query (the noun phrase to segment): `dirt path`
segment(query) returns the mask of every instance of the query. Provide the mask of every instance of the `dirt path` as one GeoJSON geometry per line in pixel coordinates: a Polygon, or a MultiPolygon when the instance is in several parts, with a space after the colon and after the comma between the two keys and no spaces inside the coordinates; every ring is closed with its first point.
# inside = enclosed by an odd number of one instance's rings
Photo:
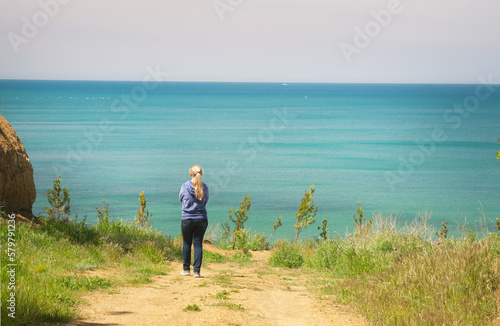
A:
{"type": "MultiPolygon", "coordinates": [[[[270,252],[252,252],[253,263],[245,267],[235,263],[204,263],[202,270],[202,278],[196,279],[191,276],[180,276],[181,264],[176,262],[172,263],[166,275],[154,277],[152,283],[135,287],[121,287],[116,293],[96,292],[84,298],[86,303],[80,307],[84,319],[64,325],[242,325],[367,325],[363,318],[343,311],[330,300],[321,300],[307,289],[308,276],[295,271],[269,267],[267,262],[270,252]],[[190,305],[198,305],[199,311],[185,310],[190,305]]],[[[205,250],[219,251],[216,247],[205,246],[205,250]]]]}

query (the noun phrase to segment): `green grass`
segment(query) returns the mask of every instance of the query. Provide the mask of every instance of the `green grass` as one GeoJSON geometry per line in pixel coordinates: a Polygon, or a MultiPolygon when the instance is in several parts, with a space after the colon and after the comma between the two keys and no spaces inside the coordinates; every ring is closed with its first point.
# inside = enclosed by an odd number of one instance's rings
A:
{"type": "MultiPolygon", "coordinates": [[[[296,244],[285,241],[277,242],[269,264],[276,267],[291,268],[294,273],[311,273],[314,277],[310,287],[318,288],[320,297],[353,307],[375,325],[490,325],[498,314],[496,291],[500,284],[498,269],[500,262],[500,233],[490,234],[486,231],[480,240],[470,227],[463,227],[463,233],[458,238],[438,239],[434,236],[435,230],[427,225],[425,218],[420,218],[409,225],[398,226],[393,217],[378,216],[371,227],[366,227],[361,231],[332,239],[303,241],[296,244]]],[[[17,222],[15,231],[16,269],[16,319],[9,318],[6,304],[1,307],[2,325],[24,325],[40,323],[59,323],[71,321],[79,317],[76,308],[83,294],[104,289],[109,292],[118,285],[149,283],[153,275],[164,275],[170,260],[180,260],[182,256],[179,240],[149,229],[138,229],[133,223],[120,220],[92,226],[76,219],[65,220],[49,220],[37,227],[17,222]],[[110,270],[116,271],[113,278],[89,276],[88,271],[110,270]]],[[[264,238],[259,234],[246,233],[241,246],[245,249],[228,256],[204,250],[204,261],[212,263],[234,262],[240,265],[253,264],[250,249],[262,247],[264,238]]],[[[228,288],[233,287],[234,271],[229,269],[213,276],[211,283],[228,288]]],[[[214,296],[224,301],[216,304],[234,310],[245,310],[242,306],[228,302],[230,291],[223,290],[214,296]]],[[[1,280],[4,285],[9,283],[9,261],[5,248],[1,256],[1,280]]],[[[2,246],[8,243],[9,234],[6,222],[2,220],[0,224],[0,239],[2,246]]],[[[1,301],[7,302],[10,292],[2,286],[1,301]]],[[[274,272],[268,267],[255,272],[262,276],[274,272]]],[[[231,243],[214,241],[227,247],[231,243]]],[[[209,286],[206,282],[199,286],[209,286]]]]}
{"type": "Polygon", "coordinates": [[[236,304],[225,301],[223,302],[221,302],[214,305],[217,306],[223,306],[227,307],[231,310],[243,311],[245,310],[243,306],[240,304],[236,304]]]}
{"type": "Polygon", "coordinates": [[[206,250],[203,250],[203,261],[210,263],[219,263],[232,262],[237,263],[241,265],[248,265],[252,263],[252,255],[249,251],[243,252],[238,251],[232,255],[228,256],[206,250]]]}
{"type": "Polygon", "coordinates": [[[222,300],[223,301],[215,304],[210,305],[213,306],[223,306],[227,307],[231,310],[237,310],[241,311],[245,310],[243,306],[240,304],[235,304],[228,301],[229,300],[230,300],[229,296],[230,292],[233,293],[239,293],[239,290],[233,290],[229,291],[225,290],[222,290],[213,296],[214,298],[222,300]]]}
{"type": "Polygon", "coordinates": [[[248,251],[246,252],[238,252],[229,257],[228,256],[228,261],[237,263],[241,266],[243,266],[248,265],[252,263],[251,256],[252,258],[252,254],[248,251]]]}
{"type": "MultiPolygon", "coordinates": [[[[80,296],[85,293],[118,285],[144,283],[151,282],[150,276],[166,273],[168,260],[179,259],[182,255],[179,246],[174,246],[172,238],[155,231],[137,229],[132,223],[117,221],[92,226],[85,222],[72,219],[64,221],[52,219],[46,221],[39,226],[32,226],[22,223],[16,223],[15,235],[16,265],[16,319],[7,316],[9,312],[2,304],[1,325],[23,325],[46,322],[66,322],[79,317],[76,308],[80,301],[80,296]],[[82,275],[85,271],[111,269],[119,270],[119,276],[109,279],[82,275]]],[[[2,252],[1,258],[2,268],[1,275],[3,284],[9,284],[8,266],[9,262],[6,252],[2,252]]],[[[8,227],[3,219],[0,223],[0,240],[2,245],[8,243],[8,227]]],[[[10,291],[2,287],[1,302],[8,300],[10,291]]]]}
{"type": "Polygon", "coordinates": [[[225,290],[222,291],[217,293],[214,297],[218,299],[226,300],[229,299],[229,292],[225,290]]]}
{"type": "Polygon", "coordinates": [[[376,325],[489,325],[498,315],[496,292],[500,284],[497,267],[500,262],[500,233],[486,235],[480,241],[467,227],[461,237],[439,240],[431,236],[434,232],[423,219],[398,229],[391,217],[385,218],[378,217],[372,230],[323,241],[299,243],[295,245],[288,242],[279,243],[269,263],[274,266],[293,268],[301,268],[303,272],[310,272],[318,275],[310,287],[321,288],[319,295],[334,299],[339,303],[350,305],[376,325]]]}
{"type": "Polygon", "coordinates": [[[495,258],[491,253],[491,245],[486,241],[477,243],[453,242],[431,248],[423,252],[407,252],[397,256],[392,264],[382,271],[347,280],[341,287],[344,291],[346,302],[357,305],[369,318],[383,324],[391,324],[428,325],[483,325],[497,315],[495,290],[498,286],[498,277],[492,268],[495,258]],[[385,309],[381,309],[382,304],[385,309]]]}
{"type": "Polygon", "coordinates": [[[301,267],[304,261],[303,254],[301,250],[300,245],[293,244],[288,242],[281,243],[276,251],[271,258],[269,262],[271,266],[279,267],[296,268],[301,267]]]}
{"type": "Polygon", "coordinates": [[[192,304],[194,305],[189,305],[184,308],[183,311],[187,312],[189,311],[193,311],[197,312],[201,311],[200,307],[196,304],[192,304]]]}
{"type": "Polygon", "coordinates": [[[221,271],[220,274],[218,274],[213,277],[214,283],[215,285],[228,286],[232,284],[232,276],[227,273],[231,271],[221,271]]]}
{"type": "Polygon", "coordinates": [[[204,262],[215,263],[223,263],[227,262],[227,260],[226,256],[221,254],[212,252],[207,250],[204,250],[203,253],[203,260],[204,262]]]}
{"type": "Polygon", "coordinates": [[[63,286],[72,290],[78,290],[83,289],[89,291],[95,290],[101,288],[107,288],[111,286],[112,282],[108,280],[98,277],[89,277],[82,275],[78,275],[74,275],[61,277],[60,280],[63,286]]]}

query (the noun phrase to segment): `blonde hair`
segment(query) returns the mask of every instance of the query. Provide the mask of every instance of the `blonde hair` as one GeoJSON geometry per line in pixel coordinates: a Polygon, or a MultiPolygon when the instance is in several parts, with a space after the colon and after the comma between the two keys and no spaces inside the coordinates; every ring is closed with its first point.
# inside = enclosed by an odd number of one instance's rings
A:
{"type": "Polygon", "coordinates": [[[195,195],[198,200],[202,200],[204,196],[203,181],[202,183],[201,175],[203,174],[203,170],[200,166],[196,165],[190,166],[189,173],[192,178],[192,183],[195,190],[195,195]]]}

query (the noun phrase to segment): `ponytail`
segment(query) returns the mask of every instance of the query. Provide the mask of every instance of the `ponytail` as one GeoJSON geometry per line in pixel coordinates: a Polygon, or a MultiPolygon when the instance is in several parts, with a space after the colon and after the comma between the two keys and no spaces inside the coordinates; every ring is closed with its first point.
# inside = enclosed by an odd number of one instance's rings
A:
{"type": "Polygon", "coordinates": [[[197,165],[193,165],[189,170],[189,172],[192,178],[192,183],[195,190],[195,195],[198,200],[202,200],[204,196],[203,182],[202,181],[201,176],[203,173],[203,171],[201,167],[197,165]]]}

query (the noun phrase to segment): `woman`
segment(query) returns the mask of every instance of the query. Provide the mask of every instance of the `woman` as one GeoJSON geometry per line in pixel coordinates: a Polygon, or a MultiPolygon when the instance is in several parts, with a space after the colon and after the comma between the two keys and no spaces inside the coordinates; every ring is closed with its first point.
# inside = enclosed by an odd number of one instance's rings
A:
{"type": "Polygon", "coordinates": [[[203,171],[201,167],[197,165],[193,165],[189,170],[191,180],[184,183],[180,188],[179,198],[182,203],[182,223],[181,227],[183,238],[183,270],[180,275],[190,276],[191,249],[191,245],[194,244],[194,252],[193,277],[201,277],[200,272],[202,261],[203,251],[202,247],[204,235],[208,225],[206,206],[209,196],[208,187],[203,183],[201,178],[203,171]]]}

